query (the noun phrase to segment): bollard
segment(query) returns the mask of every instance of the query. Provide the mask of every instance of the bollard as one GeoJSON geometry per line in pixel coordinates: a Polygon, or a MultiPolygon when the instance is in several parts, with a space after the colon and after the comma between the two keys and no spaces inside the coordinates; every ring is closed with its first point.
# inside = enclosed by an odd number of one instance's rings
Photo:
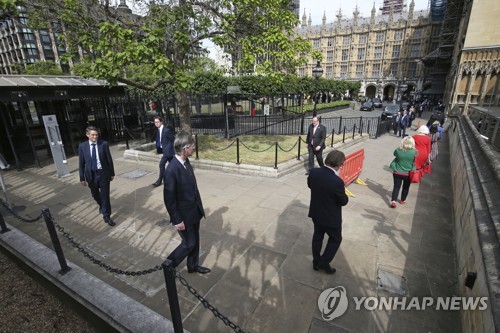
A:
{"type": "Polygon", "coordinates": [[[62,269],[58,272],[63,275],[72,269],[67,265],[61,245],[59,241],[55,227],[49,210],[50,209],[46,208],[42,210],[42,214],[46,223],[49,234],[60,265],[62,269]]]}
{"type": "Polygon", "coordinates": [[[195,134],[195,148],[196,146],[195,150],[196,152],[195,159],[198,160],[199,158],[198,142],[198,136],[199,135],[195,134]]]}
{"type": "Polygon", "coordinates": [[[175,267],[174,263],[170,260],[166,259],[162,264],[166,286],[170,309],[173,324],[175,333],[183,333],[182,321],[176,285],[175,280],[175,267]]]}
{"type": "Polygon", "coordinates": [[[354,141],[356,129],[356,124],[353,125],[353,131],[352,138],[354,141]]]}
{"type": "Polygon", "coordinates": [[[370,137],[370,124],[371,120],[368,120],[367,127],[367,132],[370,137]]]}
{"type": "Polygon", "coordinates": [[[298,140],[298,151],[297,160],[300,160],[301,142],[301,138],[299,135],[298,140]]]}
{"type": "Polygon", "coordinates": [[[274,169],[278,169],[278,165],[277,167],[278,163],[278,142],[275,142],[275,162],[274,169]]]}
{"type": "Polygon", "coordinates": [[[237,152],[237,160],[236,164],[240,164],[240,156],[239,143],[239,139],[238,136],[236,140],[237,146],[236,145],[237,150],[236,148],[237,152]]]}
{"type": "Polygon", "coordinates": [[[345,137],[346,131],[346,127],[344,126],[343,130],[343,134],[342,143],[345,143],[345,137]]]}
{"type": "Polygon", "coordinates": [[[0,234],[3,234],[9,231],[11,230],[9,229],[8,229],[6,225],[3,217],[0,211],[0,225],[1,231],[0,229],[0,234]]]}

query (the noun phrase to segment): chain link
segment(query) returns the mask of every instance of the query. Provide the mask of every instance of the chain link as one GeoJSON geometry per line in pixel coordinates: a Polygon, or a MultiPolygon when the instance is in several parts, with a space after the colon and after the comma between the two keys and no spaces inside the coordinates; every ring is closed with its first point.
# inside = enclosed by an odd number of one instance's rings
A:
{"type": "Polygon", "coordinates": [[[95,264],[109,272],[121,275],[134,276],[139,276],[149,274],[162,269],[161,265],[157,265],[152,268],[139,271],[125,271],[111,266],[107,264],[96,258],[86,250],[77,243],[69,233],[65,232],[63,227],[61,226],[50,216],[50,219],[56,227],[61,234],[67,239],[69,243],[81,253],[83,254],[83,256],[95,264]]]}
{"type": "Polygon", "coordinates": [[[249,150],[253,152],[257,152],[258,153],[267,151],[273,147],[274,147],[274,144],[272,144],[267,148],[263,150],[256,150],[251,148],[246,145],[245,144],[245,143],[240,140],[239,142],[243,145],[242,146],[249,150]]]}
{"type": "Polygon", "coordinates": [[[218,149],[213,148],[214,151],[223,151],[228,149],[237,141],[233,141],[233,142],[228,145],[228,146],[224,148],[218,149]]]}
{"type": "Polygon", "coordinates": [[[298,142],[297,140],[295,143],[290,149],[287,150],[283,149],[278,143],[278,147],[281,151],[285,152],[289,152],[291,151],[297,146],[298,142]]]}
{"type": "Polygon", "coordinates": [[[214,316],[223,321],[226,326],[228,326],[238,333],[249,333],[245,331],[239,326],[234,323],[225,316],[219,312],[219,310],[212,305],[191,286],[185,278],[181,276],[180,272],[176,270],[175,275],[179,280],[182,285],[187,288],[189,292],[193,295],[202,303],[204,307],[210,310],[214,315],[214,316]]]}
{"type": "Polygon", "coordinates": [[[27,218],[19,215],[13,210],[1,199],[0,200],[0,204],[10,212],[13,216],[22,221],[30,223],[39,221],[43,216],[42,214],[34,218],[27,218]]]}

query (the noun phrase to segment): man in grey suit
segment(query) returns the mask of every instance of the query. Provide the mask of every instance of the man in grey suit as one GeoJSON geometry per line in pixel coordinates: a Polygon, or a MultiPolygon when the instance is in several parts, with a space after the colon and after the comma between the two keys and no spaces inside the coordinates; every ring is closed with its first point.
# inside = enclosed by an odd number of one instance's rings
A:
{"type": "Polygon", "coordinates": [[[99,205],[99,213],[102,213],[104,222],[111,226],[115,226],[115,222],[111,219],[110,188],[110,183],[114,178],[115,174],[113,161],[111,155],[108,142],[102,140],[98,140],[99,134],[97,128],[93,126],[88,126],[85,133],[89,140],[80,144],[78,149],[79,161],[79,174],[81,185],[89,187],[93,198],[99,205]]]}
{"type": "Polygon", "coordinates": [[[187,256],[187,263],[188,273],[196,273],[205,274],[210,272],[210,269],[199,265],[199,260],[200,240],[199,231],[201,218],[206,216],[204,210],[194,173],[189,160],[195,149],[195,144],[191,135],[187,133],[180,133],[176,138],[174,142],[174,149],[176,154],[169,163],[166,169],[164,179],[164,202],[172,223],[177,230],[181,238],[181,243],[167,258],[172,261],[174,266],[178,266],[187,256]]]}
{"type": "Polygon", "coordinates": [[[313,117],[312,122],[308,129],[306,140],[308,148],[309,158],[309,163],[308,170],[306,174],[307,176],[314,167],[314,158],[315,156],[320,167],[324,166],[323,157],[322,158],[323,149],[325,149],[326,131],[325,126],[320,124],[317,117],[313,117]]]}
{"type": "Polygon", "coordinates": [[[345,192],[344,182],[339,176],[339,171],[345,160],[345,156],[343,152],[336,150],[329,152],[325,160],[326,165],[320,168],[312,169],[308,177],[307,182],[311,192],[310,206],[308,216],[312,219],[314,226],[314,231],[312,240],[313,270],[322,270],[328,274],[334,274],[336,270],[329,265],[339,249],[342,239],[342,207],[348,203],[348,198],[345,192]],[[329,236],[327,244],[322,254],[321,251],[325,233],[329,236]]]}

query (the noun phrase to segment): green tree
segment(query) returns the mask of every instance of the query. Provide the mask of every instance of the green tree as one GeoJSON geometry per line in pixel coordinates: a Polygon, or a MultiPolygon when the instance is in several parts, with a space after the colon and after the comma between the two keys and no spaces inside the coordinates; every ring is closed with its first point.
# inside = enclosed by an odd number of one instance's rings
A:
{"type": "Polygon", "coordinates": [[[192,74],[196,68],[196,58],[207,53],[202,43],[207,40],[228,51],[238,48],[239,60],[235,67],[242,71],[251,70],[258,74],[264,74],[277,84],[283,81],[285,72],[293,73],[298,64],[305,64],[306,59],[296,54],[308,54],[311,44],[293,35],[293,28],[299,22],[289,8],[289,0],[159,0],[134,2],[139,7],[140,16],[128,14],[118,8],[112,7],[109,1],[85,0],[37,0],[38,6],[32,8],[31,22],[36,27],[41,27],[57,18],[65,23],[61,35],[70,49],[69,55],[74,54],[79,46],[86,55],[85,61],[89,65],[78,68],[83,76],[105,79],[112,83],[121,82],[142,89],[152,91],[161,85],[167,84],[173,86],[178,104],[182,130],[191,132],[188,92],[198,76],[192,74]],[[150,82],[132,73],[134,66],[148,65],[154,82],[150,82]]]}
{"type": "Polygon", "coordinates": [[[64,75],[63,72],[59,66],[53,61],[38,61],[38,62],[30,64],[29,63],[23,71],[22,70],[23,74],[32,75],[64,75]]]}

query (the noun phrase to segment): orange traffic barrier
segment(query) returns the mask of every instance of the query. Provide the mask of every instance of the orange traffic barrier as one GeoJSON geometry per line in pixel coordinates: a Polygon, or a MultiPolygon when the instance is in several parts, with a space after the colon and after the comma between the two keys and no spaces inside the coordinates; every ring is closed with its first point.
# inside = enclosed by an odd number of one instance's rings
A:
{"type": "MultiPolygon", "coordinates": [[[[340,177],[344,182],[346,187],[351,183],[356,180],[357,184],[366,185],[364,182],[359,179],[363,168],[364,156],[364,148],[362,148],[357,151],[348,155],[343,165],[340,169],[340,177]]],[[[350,193],[346,188],[346,193],[351,196],[355,196],[350,193]]]]}

